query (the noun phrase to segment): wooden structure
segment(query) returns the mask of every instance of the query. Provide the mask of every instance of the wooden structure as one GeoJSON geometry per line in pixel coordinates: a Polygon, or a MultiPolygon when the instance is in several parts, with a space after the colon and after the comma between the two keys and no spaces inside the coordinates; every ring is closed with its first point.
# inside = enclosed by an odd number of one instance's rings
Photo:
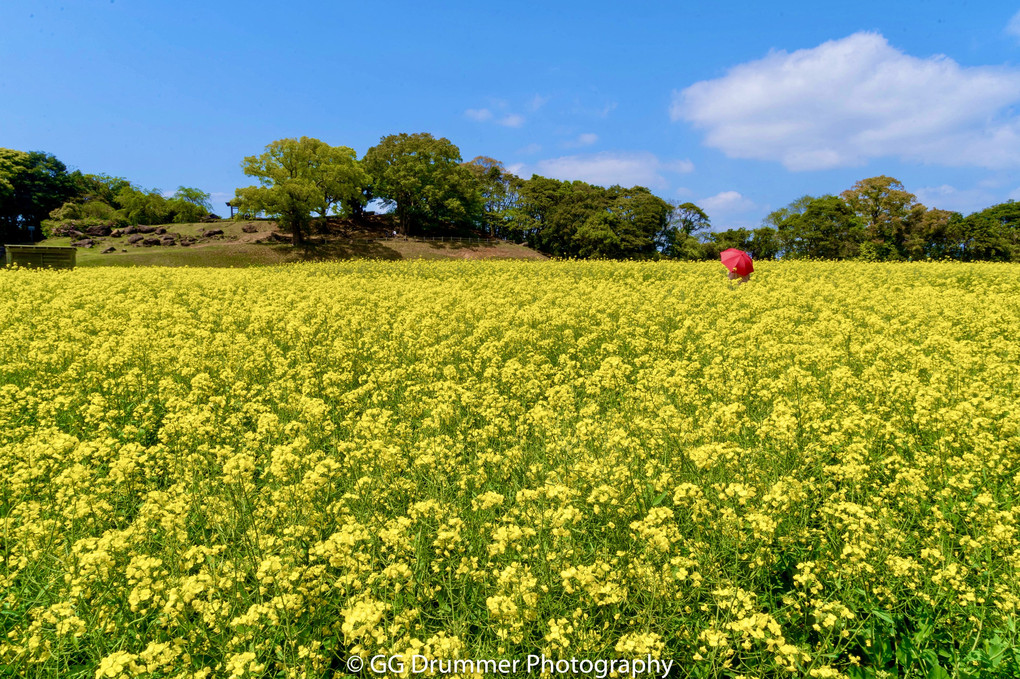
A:
{"type": "Polygon", "coordinates": [[[72,247],[24,245],[5,245],[6,259],[6,264],[10,266],[15,264],[21,267],[52,268],[74,268],[76,261],[76,248],[72,247]]]}

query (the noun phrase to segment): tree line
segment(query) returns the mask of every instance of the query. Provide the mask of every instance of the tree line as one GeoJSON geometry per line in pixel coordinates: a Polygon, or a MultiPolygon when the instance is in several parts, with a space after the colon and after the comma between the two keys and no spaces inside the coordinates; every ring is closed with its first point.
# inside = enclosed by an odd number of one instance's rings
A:
{"type": "Polygon", "coordinates": [[[878,176],[860,180],[837,196],[804,196],[769,214],[759,229],[734,229],[705,235],[714,251],[732,247],[746,250],[758,259],[787,258],[856,259],[879,261],[942,259],[964,261],[1020,261],[1020,203],[1010,200],[964,216],[960,213],[925,206],[896,179],[888,176],[878,176]]]}
{"type": "Polygon", "coordinates": [[[148,225],[195,222],[208,217],[211,211],[209,194],[195,188],[181,186],[169,198],[157,189],[144,189],[123,178],[99,174],[85,174],[77,170],[69,172],[65,164],[51,154],[40,152],[27,152],[0,148],[0,243],[36,240],[71,229],[84,231],[95,226],[113,227],[143,224],[148,225]]]}
{"type": "Polygon", "coordinates": [[[495,159],[480,156],[464,163],[457,147],[448,140],[423,133],[385,136],[359,160],[350,147],[335,147],[307,137],[274,141],[261,155],[244,158],[244,172],[261,184],[236,190],[235,204],[249,215],[261,212],[276,216],[299,244],[312,212],[358,217],[373,199],[395,210],[400,228],[406,234],[465,227],[492,237],[524,242],[542,252],[558,257],[711,259],[730,246],[750,252],[757,259],[793,258],[858,259],[877,261],[935,259],[1020,261],[1020,204],[1009,201],[969,215],[926,207],[895,178],[884,176],[863,179],[839,195],[804,196],[767,216],[759,228],[713,230],[709,216],[693,202],[667,202],[644,187],[597,186],[581,181],[565,181],[534,175],[529,180],[516,176],[495,159]]]}
{"type": "Polygon", "coordinates": [[[358,220],[374,200],[395,212],[397,226],[405,236],[461,230],[525,243],[547,254],[565,257],[627,258],[661,256],[673,243],[677,208],[642,187],[598,187],[579,181],[569,182],[535,176],[526,181],[507,171],[501,162],[484,156],[464,163],[459,148],[447,139],[420,133],[385,136],[359,160],[351,147],[333,146],[309,137],[273,141],[261,155],[246,157],[241,165],[245,174],[258,180],[259,184],[237,189],[232,203],[244,218],[264,213],[276,218],[284,229],[291,231],[294,244],[301,244],[313,214],[333,214],[358,220]]]}
{"type": "MultiPolygon", "coordinates": [[[[463,231],[523,243],[552,256],[586,258],[640,258],[711,259],[730,246],[747,251],[756,259],[794,258],[857,259],[877,261],[934,259],[1020,261],[1020,203],[1008,201],[968,215],[924,206],[893,177],[881,176],[863,179],[838,195],[804,196],[769,214],[758,228],[714,229],[709,216],[695,203],[663,200],[645,187],[600,186],[533,175],[529,180],[514,175],[497,159],[479,156],[465,163],[458,147],[447,139],[422,133],[387,135],[360,158],[353,149],[306,137],[275,140],[260,154],[244,158],[241,169],[258,184],[237,189],[232,203],[242,218],[262,214],[274,217],[300,246],[314,216],[362,219],[371,203],[395,212],[397,228],[406,235],[463,231]]],[[[210,213],[209,194],[182,186],[172,196],[139,187],[122,178],[71,172],[51,154],[0,149],[0,236],[7,242],[25,239],[27,227],[40,227],[42,236],[72,225],[82,230],[93,223],[152,224],[199,221],[210,213]]]]}

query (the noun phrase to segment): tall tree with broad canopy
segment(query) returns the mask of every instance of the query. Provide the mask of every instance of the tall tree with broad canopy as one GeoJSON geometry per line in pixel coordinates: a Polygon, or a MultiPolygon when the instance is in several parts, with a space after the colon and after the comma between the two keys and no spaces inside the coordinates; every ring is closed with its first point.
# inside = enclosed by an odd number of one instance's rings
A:
{"type": "Polygon", "coordinates": [[[502,162],[490,157],[478,156],[463,165],[475,178],[480,188],[483,204],[483,228],[490,236],[504,238],[520,236],[519,230],[515,228],[516,220],[516,211],[520,205],[520,192],[523,185],[523,180],[507,170],[502,162]]]}
{"type": "Polygon", "coordinates": [[[385,136],[366,152],[363,162],[372,182],[372,195],[390,205],[395,205],[401,231],[405,234],[427,230],[439,224],[467,227],[479,226],[482,222],[483,202],[481,187],[474,174],[462,164],[459,148],[446,138],[437,139],[428,133],[402,134],[385,136]]]}
{"type": "Polygon", "coordinates": [[[0,147],[0,238],[7,241],[27,239],[29,233],[28,228],[37,229],[52,210],[56,209],[75,194],[74,180],[63,163],[54,156],[43,152],[25,152],[0,147]]]}
{"type": "Polygon", "coordinates": [[[904,244],[906,255],[911,259],[959,259],[964,255],[962,248],[964,236],[964,219],[961,213],[932,208],[924,212],[920,219],[913,222],[912,228],[906,237],[904,244]]]}
{"type": "Polygon", "coordinates": [[[368,175],[360,165],[353,150],[343,146],[333,147],[317,139],[302,137],[277,140],[269,144],[261,155],[245,157],[241,167],[246,175],[257,179],[261,185],[235,189],[235,197],[243,213],[254,214],[263,212],[278,219],[281,227],[291,230],[293,245],[304,244],[304,231],[310,221],[312,211],[324,217],[331,212],[359,212],[365,201],[364,189],[368,183],[368,175]]]}
{"type": "Polygon", "coordinates": [[[860,217],[839,197],[829,195],[812,199],[801,213],[792,212],[779,224],[779,232],[790,248],[790,255],[813,258],[836,259],[844,259],[857,256],[865,234],[860,217]]]}
{"type": "Polygon", "coordinates": [[[616,185],[606,190],[606,197],[610,203],[609,213],[615,220],[614,234],[619,241],[619,250],[605,252],[603,256],[618,257],[648,256],[656,253],[656,237],[666,228],[673,208],[666,200],[654,195],[647,187],[637,186],[626,188],[616,185]]]}
{"type": "Polygon", "coordinates": [[[909,232],[923,217],[925,207],[918,202],[916,196],[906,191],[902,183],[894,178],[884,175],[860,180],[850,189],[841,193],[841,197],[862,222],[866,232],[866,243],[862,244],[861,253],[865,258],[882,260],[899,259],[907,256],[905,245],[909,232]]]}

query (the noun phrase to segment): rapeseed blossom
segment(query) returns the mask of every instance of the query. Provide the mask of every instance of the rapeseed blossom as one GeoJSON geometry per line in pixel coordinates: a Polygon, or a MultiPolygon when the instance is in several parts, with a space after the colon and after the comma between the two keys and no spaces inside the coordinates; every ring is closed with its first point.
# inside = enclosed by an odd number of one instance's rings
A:
{"type": "Polygon", "coordinates": [[[731,289],[715,265],[659,262],[350,262],[236,270],[0,270],[0,495],[2,522],[0,667],[22,677],[341,677],[346,657],[402,654],[437,659],[526,658],[670,658],[690,676],[846,677],[908,667],[1009,676],[1018,661],[994,649],[1019,645],[1020,561],[1020,273],[1008,264],[763,263],[752,283],[731,289]]]}

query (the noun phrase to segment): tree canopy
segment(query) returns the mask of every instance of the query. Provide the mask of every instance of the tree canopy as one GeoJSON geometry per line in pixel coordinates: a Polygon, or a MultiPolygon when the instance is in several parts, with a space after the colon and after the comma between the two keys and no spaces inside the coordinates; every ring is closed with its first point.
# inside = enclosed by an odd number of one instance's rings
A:
{"type": "Polygon", "coordinates": [[[41,152],[25,152],[0,147],[0,235],[4,241],[28,238],[29,228],[38,229],[51,211],[59,207],[75,193],[75,179],[67,171],[66,166],[53,155],[41,152]]]}
{"type": "Polygon", "coordinates": [[[371,178],[371,192],[373,197],[395,206],[401,230],[406,234],[420,231],[425,232],[439,225],[462,227],[476,227],[482,225],[483,203],[482,188],[474,173],[462,165],[459,148],[446,138],[438,139],[427,133],[408,134],[402,133],[383,137],[377,145],[367,150],[363,163],[371,178]]]}
{"type": "Polygon", "coordinates": [[[607,189],[580,181],[567,182],[535,175],[521,185],[519,205],[515,209],[514,228],[534,247],[551,255],[567,257],[621,258],[651,256],[658,252],[657,245],[667,227],[672,207],[643,187],[626,188],[614,186],[607,189]]]}
{"type": "Polygon", "coordinates": [[[507,170],[502,162],[489,157],[480,156],[463,165],[473,175],[481,193],[482,201],[482,230],[489,236],[499,238],[519,238],[521,234],[515,225],[518,217],[523,180],[507,170]]]}
{"type": "MultiPolygon", "coordinates": [[[[1010,200],[967,215],[924,206],[897,179],[884,175],[862,179],[838,195],[802,196],[766,216],[758,228],[718,228],[703,209],[692,202],[666,202],[645,187],[600,186],[533,175],[529,180],[517,176],[497,159],[480,155],[465,164],[457,146],[448,140],[422,133],[386,135],[359,161],[353,149],[308,137],[281,139],[268,144],[262,154],[243,158],[244,172],[259,184],[238,189],[232,202],[246,218],[261,213],[274,217],[299,245],[313,216],[361,218],[369,200],[377,199],[394,208],[404,234],[464,232],[524,242],[546,254],[559,257],[710,259],[729,246],[748,251],[756,259],[786,258],[859,259],[879,261],[934,259],[1020,261],[1020,204],[1010,200]]],[[[181,185],[172,195],[139,186],[122,177],[71,171],[52,154],[0,148],[0,239],[7,242],[27,240],[31,227],[41,227],[37,234],[72,233],[100,223],[105,227],[199,221],[210,216],[209,193],[181,185]]]]}
{"type": "Polygon", "coordinates": [[[324,217],[331,211],[359,210],[365,203],[365,189],[368,183],[368,176],[357,161],[355,152],[348,147],[340,146],[334,147],[314,138],[303,137],[277,140],[266,146],[262,155],[245,157],[242,166],[244,173],[259,180],[259,185],[236,189],[236,201],[243,213],[252,214],[263,212],[278,219],[280,225],[291,230],[294,244],[299,245],[304,242],[304,232],[313,211],[324,217]]]}
{"type": "Polygon", "coordinates": [[[817,258],[842,259],[857,256],[865,232],[860,219],[846,202],[835,196],[829,195],[811,199],[805,203],[803,198],[799,199],[795,209],[787,209],[785,217],[778,221],[778,239],[783,243],[786,253],[791,256],[817,258]]]}
{"type": "Polygon", "coordinates": [[[923,215],[925,207],[919,204],[915,196],[905,190],[901,182],[894,178],[883,175],[860,180],[840,195],[865,228],[865,242],[861,251],[864,256],[875,259],[899,259],[907,256],[904,245],[910,230],[923,215]]]}
{"type": "Polygon", "coordinates": [[[710,219],[703,209],[691,202],[672,202],[665,226],[657,235],[657,247],[665,256],[683,259],[699,259],[701,255],[701,243],[699,238],[711,229],[710,219]]]}

